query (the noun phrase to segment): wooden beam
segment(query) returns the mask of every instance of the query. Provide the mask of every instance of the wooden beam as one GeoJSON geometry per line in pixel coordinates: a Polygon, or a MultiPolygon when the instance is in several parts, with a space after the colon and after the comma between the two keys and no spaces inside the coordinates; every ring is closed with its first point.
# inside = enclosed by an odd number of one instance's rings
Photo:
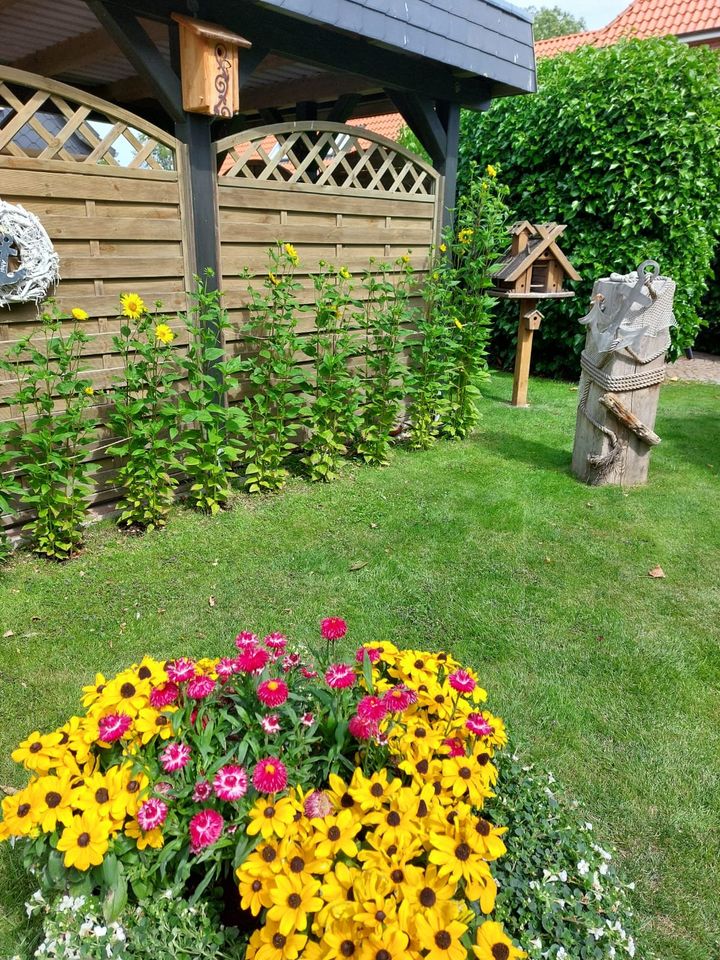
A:
{"type": "Polygon", "coordinates": [[[334,100],[345,94],[370,92],[373,88],[372,83],[363,77],[351,75],[339,75],[335,73],[325,73],[318,76],[300,80],[287,81],[271,85],[253,87],[245,92],[241,91],[241,113],[258,112],[265,108],[273,108],[294,107],[297,102],[299,90],[304,98],[318,102],[334,100]]]}
{"type": "Polygon", "coordinates": [[[434,104],[427,98],[414,93],[389,89],[387,93],[410,128],[430,156],[435,166],[444,160],[447,150],[447,134],[435,110],[434,104]]]}
{"type": "Polygon", "coordinates": [[[53,77],[63,73],[69,68],[77,70],[110,54],[119,52],[117,46],[102,27],[70,38],[40,50],[33,54],[14,61],[11,65],[15,68],[48,77],[53,77]]]}
{"type": "Polygon", "coordinates": [[[89,7],[140,76],[147,80],[153,89],[155,97],[171,117],[178,122],[185,120],[185,113],[182,106],[180,79],[167,62],[135,16],[125,8],[115,4],[106,6],[103,0],[85,0],[89,7]]]}
{"type": "Polygon", "coordinates": [[[154,91],[148,80],[136,75],[125,79],[117,80],[93,89],[93,93],[104,99],[119,103],[150,99],[154,97],[154,91]]]}
{"type": "Polygon", "coordinates": [[[246,50],[241,53],[239,57],[239,78],[240,94],[242,99],[244,85],[257,70],[268,55],[269,51],[267,48],[253,46],[250,50],[246,50]]]}
{"type": "Polygon", "coordinates": [[[340,97],[328,113],[326,120],[330,122],[345,123],[352,114],[361,99],[361,95],[356,93],[349,93],[340,97]]]}
{"type": "Polygon", "coordinates": [[[21,0],[0,0],[0,14],[4,13],[7,10],[11,7],[19,3],[21,0]]]}

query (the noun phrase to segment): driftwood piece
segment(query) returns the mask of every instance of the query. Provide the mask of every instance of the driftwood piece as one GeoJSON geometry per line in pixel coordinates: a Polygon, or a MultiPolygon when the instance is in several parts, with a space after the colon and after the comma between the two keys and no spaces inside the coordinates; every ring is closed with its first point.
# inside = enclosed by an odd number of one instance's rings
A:
{"type": "Polygon", "coordinates": [[[619,422],[647,444],[653,446],[661,443],[661,438],[652,430],[648,427],[612,393],[606,393],[599,398],[599,402],[617,418],[619,422]]]}

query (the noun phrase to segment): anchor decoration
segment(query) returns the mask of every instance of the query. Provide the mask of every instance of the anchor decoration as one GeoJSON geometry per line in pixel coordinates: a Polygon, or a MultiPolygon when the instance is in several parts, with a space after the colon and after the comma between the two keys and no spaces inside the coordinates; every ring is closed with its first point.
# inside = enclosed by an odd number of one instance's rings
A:
{"type": "Polygon", "coordinates": [[[0,198],[0,308],[30,302],[38,304],[47,297],[52,287],[59,281],[59,258],[47,233],[38,217],[20,205],[8,203],[0,198]]]}
{"type": "Polygon", "coordinates": [[[0,285],[13,285],[18,283],[25,278],[27,271],[21,267],[11,271],[10,264],[10,257],[20,257],[20,252],[17,244],[14,238],[9,234],[2,234],[0,237],[0,285]]]}

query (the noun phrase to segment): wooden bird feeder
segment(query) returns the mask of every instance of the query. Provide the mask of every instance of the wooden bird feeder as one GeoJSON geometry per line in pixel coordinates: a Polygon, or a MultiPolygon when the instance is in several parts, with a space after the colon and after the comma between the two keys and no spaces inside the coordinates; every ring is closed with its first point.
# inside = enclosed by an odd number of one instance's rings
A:
{"type": "Polygon", "coordinates": [[[566,229],[565,225],[553,223],[535,224],[522,220],[511,228],[512,242],[493,277],[495,287],[490,292],[493,297],[520,300],[518,335],[513,386],[512,406],[527,407],[527,394],[533,335],[539,328],[543,316],[537,308],[540,300],[574,297],[574,292],[562,288],[567,280],[579,280],[580,276],[558,246],[557,241],[566,229]]]}
{"type": "Polygon", "coordinates": [[[172,12],[171,18],[179,24],[180,53],[183,107],[187,112],[226,117],[231,117],[239,112],[239,49],[250,49],[251,44],[248,40],[217,25],[172,12]]]}

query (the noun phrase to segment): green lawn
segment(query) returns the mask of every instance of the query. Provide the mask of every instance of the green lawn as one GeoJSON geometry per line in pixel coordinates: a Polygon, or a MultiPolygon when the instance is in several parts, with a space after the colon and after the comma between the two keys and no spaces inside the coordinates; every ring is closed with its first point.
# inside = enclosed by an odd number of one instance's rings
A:
{"type": "MultiPolygon", "coordinates": [[[[8,757],[13,744],[33,727],[52,728],[78,707],[78,688],[98,671],[111,672],[149,652],[158,656],[221,654],[240,629],[282,630],[299,639],[312,638],[322,615],[340,614],[349,621],[353,643],[387,637],[401,644],[449,647],[479,668],[495,710],[507,718],[519,749],[555,773],[569,793],[582,800],[599,837],[618,846],[637,885],[636,902],[645,930],[638,956],[652,947],[663,960],[713,958],[720,936],[717,886],[720,754],[720,483],[720,387],[674,384],[663,387],[657,430],[664,440],[654,453],[649,487],[630,491],[582,487],[568,474],[577,395],[567,384],[533,381],[529,411],[509,408],[510,379],[498,375],[487,388],[481,428],[469,442],[439,445],[426,454],[398,452],[388,470],[350,466],[342,480],[325,488],[294,481],[285,494],[266,500],[241,500],[233,511],[211,519],[179,511],[166,531],[135,539],[119,535],[108,522],[92,528],[85,556],[57,567],[24,556],[0,574],[0,636],[4,635],[0,662],[0,784],[19,784],[22,778],[8,757]],[[664,568],[665,580],[647,576],[656,563],[664,568]]],[[[23,930],[22,899],[26,892],[5,845],[0,853],[0,954],[16,949],[23,930]]]]}

